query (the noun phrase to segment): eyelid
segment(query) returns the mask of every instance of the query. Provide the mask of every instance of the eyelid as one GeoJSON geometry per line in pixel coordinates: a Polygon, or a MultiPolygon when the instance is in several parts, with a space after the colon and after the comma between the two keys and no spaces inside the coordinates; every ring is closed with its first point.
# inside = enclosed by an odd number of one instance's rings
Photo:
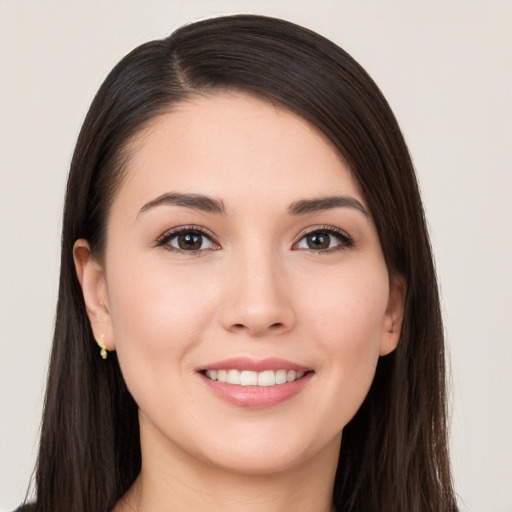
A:
{"type": "Polygon", "coordinates": [[[221,248],[214,235],[210,231],[203,227],[195,225],[184,225],[180,226],[177,226],[166,231],[156,239],[155,244],[156,247],[162,247],[167,250],[182,254],[195,255],[210,250],[217,250],[221,248]],[[168,244],[170,240],[182,234],[186,234],[187,233],[196,233],[209,239],[216,247],[215,249],[205,249],[185,251],[174,247],[168,244]]]}
{"type": "Polygon", "coordinates": [[[314,226],[307,228],[299,234],[292,246],[292,250],[305,250],[316,253],[328,253],[346,249],[354,246],[354,241],[352,237],[342,229],[329,225],[321,225],[319,226],[314,226]],[[317,232],[331,234],[341,239],[341,243],[334,247],[322,250],[308,249],[302,249],[296,248],[299,242],[303,240],[307,236],[317,232]]]}

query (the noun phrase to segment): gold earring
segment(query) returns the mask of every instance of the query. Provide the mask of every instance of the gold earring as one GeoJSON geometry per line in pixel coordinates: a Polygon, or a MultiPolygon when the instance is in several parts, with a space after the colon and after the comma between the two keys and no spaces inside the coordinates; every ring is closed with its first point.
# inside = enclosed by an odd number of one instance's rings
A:
{"type": "Polygon", "coordinates": [[[104,334],[101,334],[100,336],[100,340],[95,340],[101,350],[100,351],[101,358],[105,360],[107,357],[107,350],[103,343],[104,339],[104,334]]]}

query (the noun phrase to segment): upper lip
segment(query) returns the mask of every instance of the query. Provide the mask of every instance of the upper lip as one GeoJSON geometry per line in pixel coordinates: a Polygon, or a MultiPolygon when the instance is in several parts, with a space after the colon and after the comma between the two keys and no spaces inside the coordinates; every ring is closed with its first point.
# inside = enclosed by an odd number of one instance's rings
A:
{"type": "Polygon", "coordinates": [[[311,368],[295,363],[291,361],[278,358],[253,359],[245,357],[241,357],[237,358],[231,358],[209,364],[199,368],[198,371],[215,370],[223,370],[234,369],[242,371],[245,370],[260,372],[267,370],[271,370],[275,371],[283,369],[288,371],[292,370],[298,372],[303,372],[310,371],[311,368]]]}

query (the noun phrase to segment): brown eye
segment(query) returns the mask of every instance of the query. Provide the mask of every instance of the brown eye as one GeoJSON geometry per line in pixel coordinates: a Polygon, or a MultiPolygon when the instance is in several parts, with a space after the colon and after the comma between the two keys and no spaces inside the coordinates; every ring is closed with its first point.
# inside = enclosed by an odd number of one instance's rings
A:
{"type": "Polygon", "coordinates": [[[328,229],[327,228],[314,230],[304,235],[294,247],[294,249],[303,249],[320,252],[330,252],[334,250],[341,250],[353,246],[353,240],[347,234],[336,228],[333,227],[328,229]]]}
{"type": "Polygon", "coordinates": [[[180,229],[166,234],[158,240],[157,245],[178,252],[183,252],[194,253],[210,249],[219,249],[219,246],[206,234],[196,229],[180,229]]]}
{"type": "Polygon", "coordinates": [[[317,232],[306,236],[306,243],[309,249],[317,250],[328,249],[330,246],[331,241],[331,237],[328,233],[322,232],[317,232]]]}
{"type": "Polygon", "coordinates": [[[201,249],[203,242],[203,236],[198,234],[190,233],[186,233],[188,234],[183,234],[176,237],[177,243],[179,248],[183,250],[191,250],[195,251],[201,249]]]}

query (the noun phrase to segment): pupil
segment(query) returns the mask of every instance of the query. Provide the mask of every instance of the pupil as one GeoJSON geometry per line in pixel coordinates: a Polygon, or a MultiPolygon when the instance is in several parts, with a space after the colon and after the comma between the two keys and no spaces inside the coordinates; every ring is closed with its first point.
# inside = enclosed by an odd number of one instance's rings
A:
{"type": "Polygon", "coordinates": [[[315,233],[307,237],[307,241],[309,248],[314,249],[325,249],[329,248],[330,242],[330,238],[329,234],[325,233],[315,233]]]}
{"type": "Polygon", "coordinates": [[[186,234],[178,236],[179,247],[184,250],[200,250],[202,243],[202,236],[197,234],[186,234]]]}

